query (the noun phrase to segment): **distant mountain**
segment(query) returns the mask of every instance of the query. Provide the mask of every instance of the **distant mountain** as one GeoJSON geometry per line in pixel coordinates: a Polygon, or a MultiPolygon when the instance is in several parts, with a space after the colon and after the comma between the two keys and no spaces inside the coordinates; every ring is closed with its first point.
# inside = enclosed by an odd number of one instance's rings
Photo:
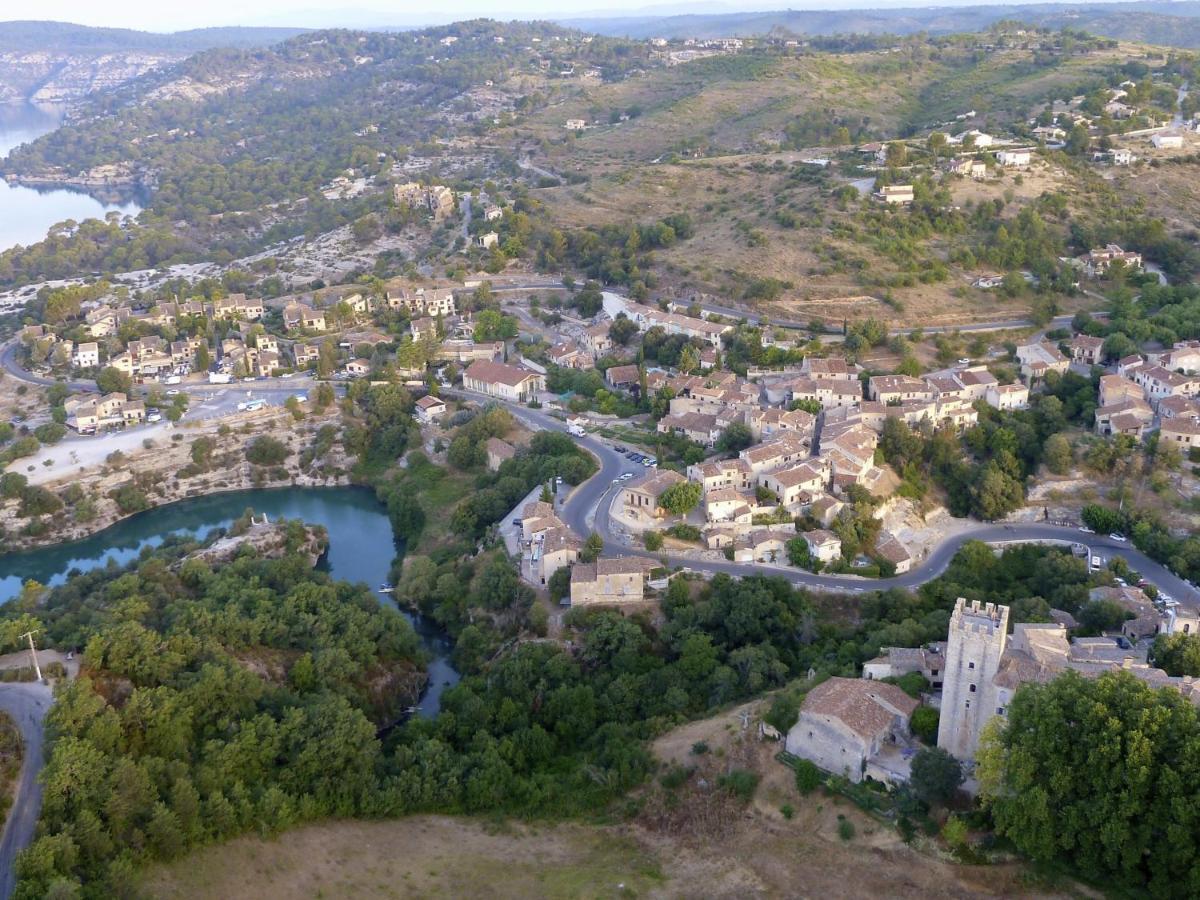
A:
{"type": "Polygon", "coordinates": [[[1109,37],[1183,47],[1200,47],[1200,0],[1148,0],[1144,2],[1094,3],[1074,6],[1060,3],[972,6],[826,10],[783,10],[702,15],[589,17],[559,20],[562,25],[598,34],[636,38],[664,37],[673,39],[763,35],[773,32],[788,32],[796,35],[869,34],[891,34],[904,35],[922,32],[937,34],[981,31],[999,20],[1017,20],[1044,27],[1070,27],[1109,37]]]}
{"type": "Polygon", "coordinates": [[[296,28],[210,28],[163,34],[124,29],[94,28],[66,23],[35,21],[0,22],[0,103],[75,103],[94,92],[116,87],[145,74],[180,61],[200,51],[218,48],[249,49],[274,45],[303,32],[296,28]]]}
{"type": "Polygon", "coordinates": [[[46,51],[60,53],[92,52],[97,53],[137,51],[159,53],[190,53],[220,47],[243,48],[268,46],[302,33],[302,28],[262,28],[216,27],[168,33],[157,33],[115,28],[97,28],[67,23],[47,21],[0,21],[0,52],[33,52],[46,51]]]}

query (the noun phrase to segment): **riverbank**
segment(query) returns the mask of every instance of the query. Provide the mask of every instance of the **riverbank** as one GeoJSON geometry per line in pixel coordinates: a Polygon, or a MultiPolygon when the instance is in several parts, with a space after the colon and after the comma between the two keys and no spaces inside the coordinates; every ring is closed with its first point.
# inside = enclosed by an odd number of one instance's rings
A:
{"type": "MultiPolygon", "coordinates": [[[[5,554],[85,539],[141,512],[184,500],[263,487],[329,487],[350,485],[350,462],[337,439],[321,433],[325,425],[339,428],[340,415],[335,408],[299,421],[282,407],[267,407],[211,420],[197,420],[148,437],[135,449],[119,450],[77,466],[60,463],[52,478],[20,460],[9,468],[60,500],[60,510],[32,515],[27,493],[0,501],[1,547],[5,554]],[[269,465],[252,464],[246,453],[261,438],[280,442],[287,455],[269,465]]],[[[103,436],[90,440],[103,443],[103,436]]],[[[65,444],[62,453],[72,453],[65,444]]]]}

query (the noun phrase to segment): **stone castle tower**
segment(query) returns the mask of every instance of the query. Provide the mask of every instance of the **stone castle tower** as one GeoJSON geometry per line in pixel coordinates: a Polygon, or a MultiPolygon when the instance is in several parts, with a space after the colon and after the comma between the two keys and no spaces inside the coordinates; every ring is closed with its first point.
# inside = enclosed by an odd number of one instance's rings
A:
{"type": "Polygon", "coordinates": [[[945,666],[937,746],[962,760],[974,759],[982,727],[998,713],[997,692],[994,682],[1007,641],[1009,607],[990,603],[983,604],[958,598],[951,618],[945,656],[945,666]]]}

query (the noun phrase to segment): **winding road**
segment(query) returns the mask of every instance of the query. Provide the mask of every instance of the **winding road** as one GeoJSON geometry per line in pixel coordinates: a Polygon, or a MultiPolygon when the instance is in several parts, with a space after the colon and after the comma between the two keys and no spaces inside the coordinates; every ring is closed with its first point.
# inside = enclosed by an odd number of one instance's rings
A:
{"type": "Polygon", "coordinates": [[[0,683],[0,709],[9,714],[18,726],[24,743],[24,756],[14,798],[0,841],[0,900],[7,900],[11,895],[16,883],[15,862],[17,854],[32,842],[41,805],[42,789],[37,777],[43,762],[43,731],[44,719],[52,701],[51,688],[41,683],[0,683]]]}

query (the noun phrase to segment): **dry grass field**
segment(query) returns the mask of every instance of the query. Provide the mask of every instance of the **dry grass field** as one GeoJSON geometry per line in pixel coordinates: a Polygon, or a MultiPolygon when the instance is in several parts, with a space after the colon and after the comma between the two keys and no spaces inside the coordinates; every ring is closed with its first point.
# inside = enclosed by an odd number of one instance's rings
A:
{"type": "Polygon", "coordinates": [[[801,797],[792,785],[791,771],[772,759],[778,744],[760,741],[742,729],[742,710],[755,714],[755,703],[673,730],[654,743],[654,752],[665,763],[700,764],[705,778],[732,764],[757,771],[762,778],[753,802],[714,824],[711,819],[683,834],[677,826],[687,818],[689,803],[708,803],[689,783],[678,807],[668,813],[656,814],[656,786],[642,791],[646,811],[629,824],[519,823],[425,815],[387,822],[333,822],[301,828],[270,841],[249,836],[149,870],[139,886],[147,896],[169,900],[309,898],[502,898],[701,897],[958,898],[1060,895],[1038,891],[1019,863],[969,867],[905,845],[895,833],[836,796],[801,797]],[[856,836],[847,841],[838,837],[839,816],[853,822],[856,836]],[[710,752],[700,759],[690,752],[696,741],[706,742],[710,752]],[[795,808],[790,820],[779,811],[785,803],[795,808]]]}

